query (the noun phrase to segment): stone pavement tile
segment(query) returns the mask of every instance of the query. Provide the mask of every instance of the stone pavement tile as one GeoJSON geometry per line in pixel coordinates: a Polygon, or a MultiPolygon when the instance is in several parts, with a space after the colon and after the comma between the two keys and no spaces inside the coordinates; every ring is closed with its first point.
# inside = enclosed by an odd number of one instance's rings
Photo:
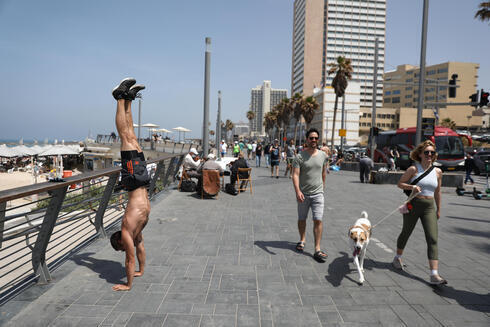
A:
{"type": "Polygon", "coordinates": [[[194,255],[199,256],[216,256],[218,252],[219,246],[218,244],[201,244],[197,243],[199,244],[194,244],[194,255]]]}
{"type": "Polygon", "coordinates": [[[135,277],[135,281],[138,281],[146,283],[162,283],[163,280],[167,275],[170,271],[170,267],[166,266],[155,266],[150,268],[151,269],[146,268],[143,276],[136,278],[135,277]]]}
{"type": "Polygon", "coordinates": [[[27,305],[25,301],[18,301],[12,300],[10,301],[5,303],[1,306],[0,307],[0,326],[4,325],[6,322],[10,320],[27,305]]]}
{"type": "Polygon", "coordinates": [[[209,290],[206,300],[206,304],[216,304],[220,303],[237,304],[247,304],[247,292],[242,290],[238,291],[215,291],[209,290]]]}
{"type": "Polygon", "coordinates": [[[178,327],[180,326],[185,327],[199,327],[200,322],[201,318],[201,315],[192,315],[172,314],[168,314],[164,324],[163,326],[166,327],[178,327]]]}
{"type": "Polygon", "coordinates": [[[105,318],[111,312],[113,308],[112,306],[90,305],[72,304],[63,312],[61,316],[78,317],[101,317],[105,318]]]}
{"type": "Polygon", "coordinates": [[[378,291],[361,290],[357,291],[349,291],[349,292],[353,299],[355,303],[360,305],[367,304],[371,305],[384,304],[408,304],[406,300],[398,293],[394,291],[378,291]]]}
{"type": "MultiPolygon", "coordinates": [[[[372,270],[365,269],[365,273],[364,274],[366,281],[369,285],[374,287],[379,286],[398,286],[396,282],[390,276],[394,274],[392,273],[379,270],[378,269],[372,270]]],[[[350,276],[358,282],[359,276],[356,269],[355,275],[354,273],[350,276]]]]}
{"type": "Polygon", "coordinates": [[[339,313],[335,308],[334,310],[322,311],[317,311],[317,314],[318,318],[323,326],[327,326],[343,322],[342,318],[339,313]]]}
{"type": "Polygon", "coordinates": [[[133,314],[133,312],[123,312],[112,310],[104,320],[102,323],[103,325],[118,326],[125,326],[133,314]]]}
{"type": "MultiPolygon", "coordinates": [[[[78,325],[78,324],[82,319],[83,318],[67,317],[58,317],[58,318],[53,321],[53,322],[49,324],[49,327],[74,327],[78,325]]],[[[99,324],[95,324],[96,327],[99,324]]]]}
{"type": "Polygon", "coordinates": [[[446,305],[451,303],[444,298],[440,296],[434,292],[433,292],[432,288],[426,288],[425,290],[417,291],[400,291],[398,292],[407,303],[412,304],[437,304],[446,305]]]}
{"type": "Polygon", "coordinates": [[[213,304],[193,304],[191,312],[193,314],[199,314],[210,315],[214,314],[215,305],[213,304]]]}
{"type": "MultiPolygon", "coordinates": [[[[423,306],[439,321],[443,324],[452,323],[456,323],[462,325],[467,322],[471,322],[486,323],[490,325],[490,318],[485,312],[479,311],[482,309],[469,306],[466,307],[458,305],[447,305],[427,304],[423,306]]],[[[489,307],[486,307],[484,311],[487,311],[489,307]]]]}
{"type": "Polygon", "coordinates": [[[259,298],[260,304],[265,304],[270,303],[274,305],[279,305],[283,306],[287,305],[291,306],[296,305],[301,305],[301,300],[298,292],[295,286],[287,285],[283,285],[283,288],[275,288],[263,289],[259,290],[259,298]]]}
{"type": "Polygon", "coordinates": [[[127,292],[121,299],[114,309],[116,311],[130,312],[151,313],[155,313],[163,300],[164,294],[150,293],[139,293],[127,292]]]}
{"type": "Polygon", "coordinates": [[[270,259],[269,255],[252,255],[254,254],[248,255],[242,255],[240,252],[239,261],[239,265],[270,265],[270,259]]]}
{"type": "Polygon", "coordinates": [[[18,301],[34,301],[53,287],[56,285],[52,283],[51,284],[41,285],[33,285],[29,287],[22,292],[15,296],[13,300],[18,301]]]}
{"type": "Polygon", "coordinates": [[[69,306],[65,304],[37,303],[35,304],[33,303],[18,313],[10,322],[10,325],[15,326],[29,327],[40,326],[47,326],[52,322],[66,310],[69,306]]]}
{"type": "Polygon", "coordinates": [[[366,305],[362,306],[356,305],[355,306],[349,305],[341,305],[343,306],[338,306],[338,310],[344,322],[365,323],[376,323],[381,324],[387,326],[404,326],[404,323],[400,319],[390,307],[385,305],[366,305]]]}
{"type": "Polygon", "coordinates": [[[207,293],[209,286],[209,282],[199,282],[201,281],[195,282],[185,281],[175,280],[170,287],[168,291],[168,293],[207,293]]]}
{"type": "Polygon", "coordinates": [[[124,294],[123,292],[115,292],[111,290],[112,291],[106,292],[104,292],[102,296],[98,299],[95,305],[108,305],[113,306],[117,304],[124,294]]]}
{"type": "Polygon", "coordinates": [[[441,326],[441,324],[429,314],[422,315],[413,308],[413,306],[406,304],[395,304],[390,306],[391,308],[402,321],[408,326],[441,326]]]}
{"type": "Polygon", "coordinates": [[[166,284],[171,284],[175,278],[185,276],[185,274],[188,268],[189,264],[180,264],[182,265],[173,264],[172,267],[167,275],[161,282],[161,283],[166,284]]]}
{"type": "Polygon", "coordinates": [[[252,305],[258,305],[258,291],[252,290],[248,290],[247,293],[247,304],[252,305]]]}
{"type": "Polygon", "coordinates": [[[238,275],[223,274],[221,279],[220,290],[257,290],[256,276],[250,277],[243,277],[238,275]]]}
{"type": "Polygon", "coordinates": [[[163,293],[163,294],[167,293],[168,290],[170,286],[170,284],[151,284],[148,290],[149,293],[163,293]]]}
{"type": "Polygon", "coordinates": [[[161,314],[164,313],[169,313],[176,314],[180,313],[185,314],[190,314],[192,309],[193,304],[192,303],[172,302],[163,302],[158,309],[157,313],[161,314]]]}
{"type": "Polygon", "coordinates": [[[163,314],[134,313],[129,320],[126,325],[128,327],[161,327],[165,320],[166,316],[167,315],[163,314]]]}
{"type": "Polygon", "coordinates": [[[236,316],[234,315],[202,315],[201,321],[200,323],[200,327],[232,327],[236,326],[236,316]]]}
{"type": "Polygon", "coordinates": [[[254,327],[259,325],[259,306],[257,305],[238,305],[237,318],[237,326],[242,327],[254,327]]]}
{"type": "Polygon", "coordinates": [[[316,326],[320,327],[321,325],[320,321],[317,314],[312,306],[302,307],[303,306],[275,305],[272,308],[272,313],[274,326],[288,327],[299,326],[310,327],[316,326]]]}
{"type": "Polygon", "coordinates": [[[192,278],[197,278],[201,279],[207,266],[207,264],[202,265],[200,264],[190,264],[188,267],[185,277],[192,278]]]}
{"type": "Polygon", "coordinates": [[[214,273],[229,274],[238,274],[251,273],[255,273],[255,267],[253,266],[246,266],[227,264],[215,264],[215,268],[214,273]]]}
{"type": "Polygon", "coordinates": [[[78,304],[92,305],[96,303],[104,294],[104,292],[100,291],[99,292],[93,291],[89,291],[87,292],[83,292],[79,294],[79,298],[73,303],[78,304]]]}
{"type": "Polygon", "coordinates": [[[204,256],[200,256],[192,255],[195,251],[195,247],[193,247],[193,251],[189,254],[183,255],[175,254],[170,257],[168,261],[170,263],[174,266],[179,265],[199,264],[204,265],[207,263],[208,258],[204,256]]]}
{"type": "MultiPolygon", "coordinates": [[[[238,251],[233,251],[229,250],[230,254],[225,254],[219,253],[217,256],[213,257],[209,257],[209,259],[208,264],[233,265],[238,265],[239,259],[238,251]]],[[[226,253],[226,252],[227,251],[223,252],[226,253]]]]}
{"type": "Polygon", "coordinates": [[[333,300],[332,300],[331,296],[327,295],[329,293],[325,291],[325,295],[312,295],[313,296],[301,294],[301,298],[303,305],[308,306],[326,306],[334,304],[333,300]]]}
{"type": "Polygon", "coordinates": [[[214,314],[217,315],[231,315],[236,316],[238,305],[236,304],[232,304],[219,303],[215,304],[215,309],[214,314]]]}
{"type": "Polygon", "coordinates": [[[200,293],[199,294],[195,293],[170,293],[165,296],[164,301],[165,302],[171,302],[192,303],[204,303],[206,298],[206,294],[200,293]]]}

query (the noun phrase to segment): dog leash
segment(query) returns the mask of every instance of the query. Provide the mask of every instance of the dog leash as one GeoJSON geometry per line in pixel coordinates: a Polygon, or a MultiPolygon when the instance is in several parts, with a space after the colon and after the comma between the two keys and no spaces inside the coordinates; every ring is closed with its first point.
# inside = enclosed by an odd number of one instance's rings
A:
{"type": "MultiPolygon", "coordinates": [[[[371,227],[373,229],[383,221],[399,210],[399,207],[397,207],[397,208],[384,217],[379,221],[371,227]]],[[[409,197],[405,201],[403,205],[411,201],[415,197],[417,193],[414,193],[414,192],[413,188],[412,190],[409,197]]]]}

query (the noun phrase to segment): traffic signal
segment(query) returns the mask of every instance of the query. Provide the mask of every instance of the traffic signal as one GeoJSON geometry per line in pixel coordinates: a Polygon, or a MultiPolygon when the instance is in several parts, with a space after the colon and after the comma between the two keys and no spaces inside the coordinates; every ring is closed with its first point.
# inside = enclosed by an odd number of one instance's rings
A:
{"type": "Polygon", "coordinates": [[[475,103],[476,104],[472,104],[472,107],[473,105],[476,109],[478,106],[478,93],[475,93],[470,96],[469,95],[470,102],[475,103]]]}
{"type": "Polygon", "coordinates": [[[482,88],[480,99],[479,106],[482,107],[487,106],[489,102],[489,92],[485,92],[482,88]]]}
{"type": "Polygon", "coordinates": [[[379,134],[379,128],[377,127],[372,127],[373,132],[373,136],[378,136],[379,134]]]}
{"type": "Polygon", "coordinates": [[[456,96],[456,80],[458,77],[458,75],[457,74],[453,74],[451,77],[451,80],[449,80],[449,85],[450,85],[448,89],[448,97],[451,98],[455,98],[456,96]],[[453,85],[455,86],[452,86],[453,85]]]}

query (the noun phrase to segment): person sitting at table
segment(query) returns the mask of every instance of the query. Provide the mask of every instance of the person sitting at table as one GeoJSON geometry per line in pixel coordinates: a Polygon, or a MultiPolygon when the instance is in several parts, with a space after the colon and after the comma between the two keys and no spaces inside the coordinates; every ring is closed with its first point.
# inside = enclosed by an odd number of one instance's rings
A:
{"type": "MultiPolygon", "coordinates": [[[[238,175],[238,168],[249,168],[248,162],[244,159],[244,155],[241,151],[238,155],[238,159],[234,161],[229,164],[231,167],[230,183],[233,185],[236,183],[238,175]]],[[[248,173],[244,172],[245,173],[241,173],[240,178],[248,178],[248,173]]]]}
{"type": "Polygon", "coordinates": [[[187,174],[190,178],[199,178],[199,174],[197,173],[197,169],[199,166],[201,162],[199,158],[197,150],[195,148],[191,148],[189,152],[184,159],[183,168],[183,169],[187,174]]]}
{"type": "Polygon", "coordinates": [[[202,171],[205,170],[218,170],[221,177],[224,173],[224,170],[222,166],[218,163],[215,161],[216,157],[214,153],[210,153],[199,166],[196,171],[197,175],[199,176],[198,179],[198,183],[196,189],[196,190],[199,194],[201,191],[202,186],[203,182],[203,175],[202,171]]]}

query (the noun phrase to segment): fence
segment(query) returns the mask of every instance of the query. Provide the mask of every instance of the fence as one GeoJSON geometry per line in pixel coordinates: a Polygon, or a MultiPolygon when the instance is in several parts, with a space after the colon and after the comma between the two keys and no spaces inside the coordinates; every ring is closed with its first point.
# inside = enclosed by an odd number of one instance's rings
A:
{"type": "MultiPolygon", "coordinates": [[[[51,280],[50,272],[58,266],[70,255],[99,236],[106,237],[106,230],[114,225],[122,218],[127,201],[127,192],[118,187],[120,168],[109,168],[67,178],[61,182],[49,182],[36,184],[0,192],[0,305],[32,282],[47,283],[51,280]],[[13,200],[24,199],[30,196],[31,200],[20,205],[8,206],[13,200]]],[[[178,170],[183,161],[184,154],[164,154],[160,158],[147,161],[151,179],[148,189],[149,199],[162,191],[173,181],[178,170]]]]}

